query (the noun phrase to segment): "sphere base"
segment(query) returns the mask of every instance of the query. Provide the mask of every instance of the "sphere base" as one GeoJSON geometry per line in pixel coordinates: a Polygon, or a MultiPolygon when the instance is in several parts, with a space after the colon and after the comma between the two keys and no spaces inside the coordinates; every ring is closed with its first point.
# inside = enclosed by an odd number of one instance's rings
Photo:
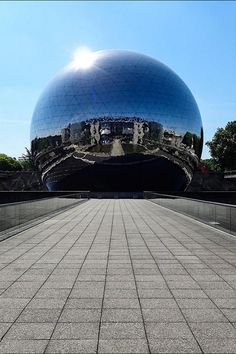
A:
{"type": "Polygon", "coordinates": [[[72,161],[67,161],[67,166],[65,166],[59,170],[58,168],[48,173],[44,180],[47,187],[50,191],[71,190],[87,190],[97,192],[101,191],[106,192],[131,192],[148,190],[159,191],[182,191],[186,189],[190,181],[190,176],[185,171],[184,167],[165,158],[158,157],[147,160],[131,163],[112,163],[108,164],[96,163],[92,165],[88,165],[76,170],[73,167],[73,173],[67,174],[66,171],[72,161]]]}

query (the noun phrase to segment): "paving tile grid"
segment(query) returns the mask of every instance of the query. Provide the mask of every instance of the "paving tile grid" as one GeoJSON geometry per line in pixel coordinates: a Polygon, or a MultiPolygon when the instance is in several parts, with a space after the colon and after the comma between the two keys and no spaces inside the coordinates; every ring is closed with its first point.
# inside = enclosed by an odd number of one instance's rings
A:
{"type": "Polygon", "coordinates": [[[0,353],[195,353],[236,353],[236,238],[157,205],[147,200],[117,200],[95,199],[74,207],[10,238],[0,242],[0,353]]]}

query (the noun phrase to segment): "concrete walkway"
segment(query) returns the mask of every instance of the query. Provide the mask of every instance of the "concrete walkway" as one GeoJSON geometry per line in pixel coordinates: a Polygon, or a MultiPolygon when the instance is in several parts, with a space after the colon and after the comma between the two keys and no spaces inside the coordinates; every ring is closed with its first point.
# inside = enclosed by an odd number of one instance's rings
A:
{"type": "Polygon", "coordinates": [[[0,334],[2,338],[0,345],[0,353],[157,353],[236,353],[236,239],[232,237],[144,200],[89,200],[88,202],[64,212],[34,227],[0,243],[0,334]]]}

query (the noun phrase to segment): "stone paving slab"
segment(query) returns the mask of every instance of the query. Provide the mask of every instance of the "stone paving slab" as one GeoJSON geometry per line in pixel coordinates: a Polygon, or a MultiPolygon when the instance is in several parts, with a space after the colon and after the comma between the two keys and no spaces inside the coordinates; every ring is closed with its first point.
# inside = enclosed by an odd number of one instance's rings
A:
{"type": "Polygon", "coordinates": [[[89,201],[58,214],[37,225],[1,242],[0,249],[0,353],[8,354],[47,353],[236,353],[236,238],[154,204],[146,200],[105,200],[89,200],[89,201]]]}

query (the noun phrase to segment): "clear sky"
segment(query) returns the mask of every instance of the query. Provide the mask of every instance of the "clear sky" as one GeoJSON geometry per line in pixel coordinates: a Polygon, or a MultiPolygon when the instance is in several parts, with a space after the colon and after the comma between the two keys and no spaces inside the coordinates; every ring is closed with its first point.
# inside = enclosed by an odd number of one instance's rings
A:
{"type": "MultiPolygon", "coordinates": [[[[178,1],[155,2],[143,1],[123,1],[39,2],[7,2],[0,2],[0,148],[0,152],[19,157],[30,144],[29,134],[31,117],[38,98],[47,83],[56,73],[72,59],[73,53],[79,46],[86,46],[92,50],[111,49],[129,49],[149,55],[163,62],[176,72],[190,88],[198,104],[202,117],[205,134],[205,141],[211,139],[216,129],[224,126],[228,121],[236,119],[236,2],[178,1]]],[[[208,149],[204,147],[203,159],[209,157],[208,149]]]]}

